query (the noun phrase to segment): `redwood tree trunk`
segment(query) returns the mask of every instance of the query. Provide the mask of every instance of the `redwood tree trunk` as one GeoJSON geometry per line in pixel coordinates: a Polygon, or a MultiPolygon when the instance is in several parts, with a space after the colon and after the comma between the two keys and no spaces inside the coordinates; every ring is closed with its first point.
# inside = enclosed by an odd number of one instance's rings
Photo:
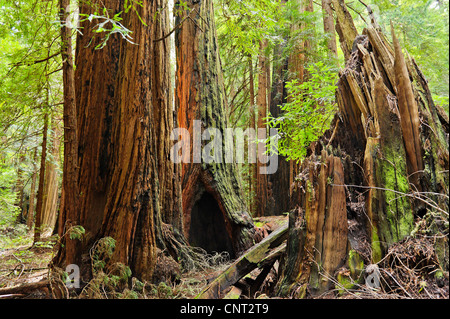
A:
{"type": "MultiPolygon", "coordinates": [[[[85,227],[87,235],[82,243],[66,240],[66,245],[60,251],[59,266],[75,263],[79,264],[84,281],[90,280],[89,250],[100,238],[111,237],[116,240],[115,252],[109,264],[119,262],[130,267],[134,276],[142,280],[151,280],[156,260],[155,216],[159,216],[160,204],[157,146],[156,127],[167,130],[170,125],[170,99],[165,98],[168,92],[167,79],[168,61],[164,55],[158,55],[158,50],[165,42],[156,45],[154,41],[162,34],[164,15],[158,14],[167,6],[165,1],[145,1],[140,6],[136,6],[137,12],[122,13],[124,26],[131,30],[134,44],[126,42],[117,34],[111,36],[106,46],[99,51],[94,48],[102,40],[98,37],[92,38],[94,34],[88,21],[83,22],[83,36],[78,35],[76,81],[76,94],[78,118],[79,144],[79,212],[76,223],[85,227]],[[72,245],[76,248],[69,253],[67,246],[72,245]],[[159,110],[165,115],[154,114],[159,110]]],[[[113,15],[125,10],[122,1],[94,1],[105,6],[113,15]]],[[[96,9],[83,3],[80,12],[88,15],[96,9]]],[[[164,187],[171,191],[177,187],[169,185],[167,176],[164,180],[164,187]]],[[[164,202],[165,208],[175,204],[168,196],[164,202]]],[[[177,220],[168,213],[163,215],[166,220],[177,220]]]]}
{"type": "MultiPolygon", "coordinates": [[[[272,198],[271,202],[273,205],[271,215],[282,215],[282,214],[290,211],[290,198],[291,192],[290,190],[293,179],[293,174],[292,169],[294,166],[291,161],[287,161],[285,157],[279,156],[279,162],[277,171],[275,173],[268,176],[270,188],[270,193],[272,198]]],[[[286,58],[274,64],[273,73],[272,87],[270,99],[270,112],[271,116],[276,117],[282,116],[282,114],[280,106],[287,102],[287,94],[286,83],[288,80],[288,71],[290,74],[289,65],[289,58],[286,58]]],[[[274,52],[274,56],[281,56],[285,46],[280,45],[275,47],[274,52]]]]}
{"type": "Polygon", "coordinates": [[[338,57],[336,39],[336,33],[332,11],[331,6],[331,0],[322,0],[322,10],[324,30],[327,35],[330,39],[327,39],[327,47],[329,51],[329,56],[335,59],[338,57]]]}
{"type": "MultiPolygon", "coordinates": [[[[62,192],[62,201],[60,211],[60,217],[59,234],[62,238],[63,245],[65,242],[65,248],[60,250],[56,257],[57,265],[70,264],[75,263],[76,247],[76,243],[70,241],[66,242],[66,232],[73,226],[78,224],[79,220],[79,209],[78,173],[79,169],[78,164],[78,139],[77,116],[75,93],[74,62],[72,50],[72,30],[68,25],[64,24],[61,28],[61,52],[63,64],[63,89],[64,103],[63,114],[64,136],[64,154],[62,192]]],[[[65,22],[69,14],[66,10],[70,4],[70,0],[60,0],[59,3],[61,23],[65,22]]],[[[36,223],[39,218],[36,215],[36,223]]]]}
{"type": "Polygon", "coordinates": [[[51,125],[52,130],[51,145],[48,154],[51,156],[47,160],[45,172],[44,193],[45,194],[44,199],[41,220],[42,234],[44,237],[52,234],[56,223],[57,215],[58,193],[58,163],[60,148],[60,130],[54,116],[52,116],[51,125]]]}
{"type": "Polygon", "coordinates": [[[34,151],[33,162],[33,171],[31,184],[30,189],[30,195],[28,212],[27,217],[27,227],[29,231],[31,231],[33,226],[35,211],[36,188],[36,182],[38,174],[37,169],[36,162],[38,157],[37,148],[37,146],[34,151]]]}
{"type": "MultiPolygon", "coordinates": [[[[260,48],[258,70],[258,88],[256,100],[258,111],[257,128],[262,129],[266,128],[265,119],[267,116],[269,92],[270,81],[268,75],[267,69],[270,68],[269,58],[266,55],[266,50],[268,46],[268,40],[260,40],[260,48]]],[[[273,210],[270,204],[270,200],[272,200],[272,196],[269,196],[269,191],[268,176],[265,174],[261,174],[261,168],[264,164],[259,159],[256,166],[257,168],[256,191],[256,217],[269,216],[273,210]]],[[[257,133],[257,137],[260,141],[257,145],[258,158],[263,158],[266,150],[265,140],[268,136],[257,133]]]]}
{"type": "MultiPolygon", "coordinates": [[[[279,294],[303,297],[308,293],[316,294],[331,288],[330,284],[348,276],[357,281],[362,270],[355,271],[355,261],[358,267],[380,262],[391,246],[412,235],[415,219],[421,218],[428,210],[433,212],[432,218],[445,218],[448,207],[448,174],[449,156],[445,128],[449,125],[434,104],[426,81],[413,59],[408,56],[404,57],[394,33],[392,46],[378,29],[370,27],[363,31],[362,41],[356,43],[354,52],[350,55],[346,68],[340,75],[337,94],[340,116],[335,118],[335,123],[342,120],[336,129],[328,131],[321,139],[321,145],[329,145],[315,150],[301,165],[301,181],[297,184],[298,207],[291,212],[286,264],[278,289],[279,294]]],[[[433,231],[439,239],[433,243],[442,268],[446,269],[445,253],[448,249],[448,239],[437,226],[433,231]]]]}
{"type": "MultiPolygon", "coordinates": [[[[249,121],[249,129],[256,130],[256,114],[255,91],[254,69],[253,64],[253,58],[250,54],[249,59],[249,80],[250,90],[249,121]]],[[[257,164],[249,164],[249,183],[248,181],[249,189],[249,204],[250,214],[253,215],[256,210],[256,191],[257,169],[257,164]]],[[[256,158],[256,147],[250,147],[248,152],[254,152],[256,158]]]]}
{"type": "MultiPolygon", "coordinates": [[[[243,251],[252,245],[254,229],[253,224],[241,192],[235,164],[226,164],[224,156],[222,161],[214,161],[210,163],[202,162],[199,152],[193,152],[195,139],[202,137],[194,136],[194,120],[202,121],[203,128],[217,128],[223,136],[228,123],[225,107],[225,99],[214,17],[213,5],[211,0],[199,1],[190,0],[186,2],[190,10],[181,12],[176,16],[176,24],[180,23],[189,13],[189,18],[184,20],[183,24],[176,32],[177,72],[176,89],[176,103],[178,111],[178,125],[188,131],[191,138],[189,153],[183,153],[182,175],[184,232],[190,243],[204,247],[208,251],[228,251],[232,256],[243,251]],[[203,235],[208,229],[210,233],[210,237],[203,235]]],[[[221,149],[225,149],[224,138],[221,149]]]]}
{"type": "Polygon", "coordinates": [[[46,112],[44,116],[43,138],[42,145],[41,158],[39,178],[38,187],[37,201],[36,208],[35,227],[34,232],[34,243],[39,242],[41,235],[41,217],[43,214],[43,206],[45,190],[44,188],[45,178],[45,173],[47,150],[48,124],[48,113],[46,112]]]}

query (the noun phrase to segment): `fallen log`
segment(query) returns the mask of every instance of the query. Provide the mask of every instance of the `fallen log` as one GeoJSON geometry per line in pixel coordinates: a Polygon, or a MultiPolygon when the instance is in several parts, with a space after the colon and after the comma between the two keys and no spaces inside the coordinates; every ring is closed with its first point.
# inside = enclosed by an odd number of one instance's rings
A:
{"type": "Polygon", "coordinates": [[[287,238],[288,223],[287,221],[275,231],[259,243],[248,250],[220,275],[205,288],[195,299],[219,299],[225,290],[236,283],[247,274],[259,267],[265,267],[276,259],[280,257],[283,250],[286,246],[279,247],[287,238]]]}
{"type": "Polygon", "coordinates": [[[0,288],[0,296],[15,294],[23,294],[28,293],[32,291],[44,288],[49,287],[50,284],[48,280],[43,280],[43,281],[32,283],[25,284],[17,286],[12,287],[0,288]]]}
{"type": "Polygon", "coordinates": [[[25,296],[25,294],[7,294],[5,295],[0,295],[0,299],[8,299],[21,298],[25,296]]]}

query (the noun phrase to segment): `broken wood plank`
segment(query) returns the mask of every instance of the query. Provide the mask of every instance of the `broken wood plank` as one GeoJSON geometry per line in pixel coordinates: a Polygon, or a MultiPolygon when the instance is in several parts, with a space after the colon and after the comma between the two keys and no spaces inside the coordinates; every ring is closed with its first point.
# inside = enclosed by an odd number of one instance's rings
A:
{"type": "Polygon", "coordinates": [[[274,256],[281,255],[278,249],[274,251],[273,248],[277,248],[287,239],[288,223],[287,221],[275,231],[259,243],[248,250],[217,278],[206,287],[195,299],[219,299],[224,291],[228,288],[233,285],[250,272],[263,264],[266,265],[269,260],[273,260],[274,256]]]}
{"type": "Polygon", "coordinates": [[[282,254],[286,251],[287,244],[286,242],[281,245],[273,250],[264,260],[260,262],[259,268],[262,268],[262,270],[253,283],[250,288],[250,296],[252,299],[259,290],[263,284],[270,272],[272,268],[276,261],[280,258],[282,254]]]}

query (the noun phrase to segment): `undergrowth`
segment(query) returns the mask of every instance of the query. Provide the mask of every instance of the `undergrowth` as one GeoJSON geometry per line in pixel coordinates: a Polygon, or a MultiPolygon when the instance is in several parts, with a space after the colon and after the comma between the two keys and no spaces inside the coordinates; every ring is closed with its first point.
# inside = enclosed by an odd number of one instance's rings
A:
{"type": "Polygon", "coordinates": [[[190,260],[183,262],[184,268],[180,276],[163,278],[163,281],[143,282],[133,276],[131,269],[122,263],[110,263],[114,253],[116,241],[110,237],[105,237],[96,242],[89,252],[90,264],[92,279],[80,289],[67,289],[65,284],[69,277],[67,273],[61,269],[54,267],[50,275],[53,295],[59,298],[90,299],[184,299],[193,298],[201,292],[215,274],[225,269],[229,264],[230,259],[228,253],[207,254],[202,248],[190,247],[184,247],[186,255],[189,251],[190,260]]]}

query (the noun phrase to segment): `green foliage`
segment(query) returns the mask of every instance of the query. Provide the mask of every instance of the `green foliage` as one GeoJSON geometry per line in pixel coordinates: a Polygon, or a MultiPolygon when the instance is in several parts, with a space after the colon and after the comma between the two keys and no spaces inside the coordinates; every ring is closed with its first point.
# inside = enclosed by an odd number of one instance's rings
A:
{"type": "Polygon", "coordinates": [[[81,240],[83,236],[85,233],[85,229],[81,226],[73,226],[75,227],[71,227],[69,231],[69,238],[72,240],[76,240],[74,239],[81,240]]]}
{"type": "Polygon", "coordinates": [[[309,76],[309,80],[300,84],[297,80],[292,80],[286,84],[288,91],[288,102],[280,106],[282,110],[282,115],[278,117],[268,116],[268,125],[279,130],[279,139],[278,153],[290,160],[302,160],[306,155],[307,148],[311,143],[319,138],[329,127],[336,111],[335,95],[337,76],[336,71],[320,62],[309,65],[306,69],[309,76]]]}
{"type": "MultiPolygon", "coordinates": [[[[80,22],[89,21],[91,30],[96,34],[102,35],[100,43],[96,45],[95,50],[103,49],[107,44],[111,36],[118,33],[122,38],[124,40],[132,44],[135,44],[131,35],[133,31],[124,26],[120,21],[123,21],[122,14],[132,12],[132,14],[136,14],[140,21],[144,26],[148,26],[141,16],[140,16],[138,7],[143,7],[142,1],[136,0],[125,0],[123,6],[124,10],[117,13],[113,14],[111,10],[103,5],[103,3],[89,3],[95,13],[89,14],[79,14],[80,18],[80,22]]],[[[82,34],[82,29],[76,28],[76,31],[82,34]]],[[[90,42],[92,43],[96,35],[94,35],[90,42]]]]}
{"type": "Polygon", "coordinates": [[[228,45],[234,48],[237,52],[241,52],[245,55],[254,55],[258,54],[258,44],[260,40],[270,39],[274,40],[274,32],[281,21],[277,21],[280,17],[279,13],[282,5],[279,1],[267,0],[228,1],[224,0],[217,0],[215,5],[216,11],[217,26],[219,37],[225,37],[229,41],[228,45]]]}
{"type": "Polygon", "coordinates": [[[4,165],[0,165],[0,226],[9,225],[14,222],[18,212],[18,208],[15,204],[17,197],[17,193],[10,190],[14,185],[16,178],[16,171],[11,167],[4,165]]]}
{"type": "Polygon", "coordinates": [[[115,239],[110,237],[106,237],[100,239],[95,245],[92,250],[92,256],[91,254],[93,272],[102,271],[105,267],[108,261],[112,258],[114,251],[116,243],[115,239]]]}

